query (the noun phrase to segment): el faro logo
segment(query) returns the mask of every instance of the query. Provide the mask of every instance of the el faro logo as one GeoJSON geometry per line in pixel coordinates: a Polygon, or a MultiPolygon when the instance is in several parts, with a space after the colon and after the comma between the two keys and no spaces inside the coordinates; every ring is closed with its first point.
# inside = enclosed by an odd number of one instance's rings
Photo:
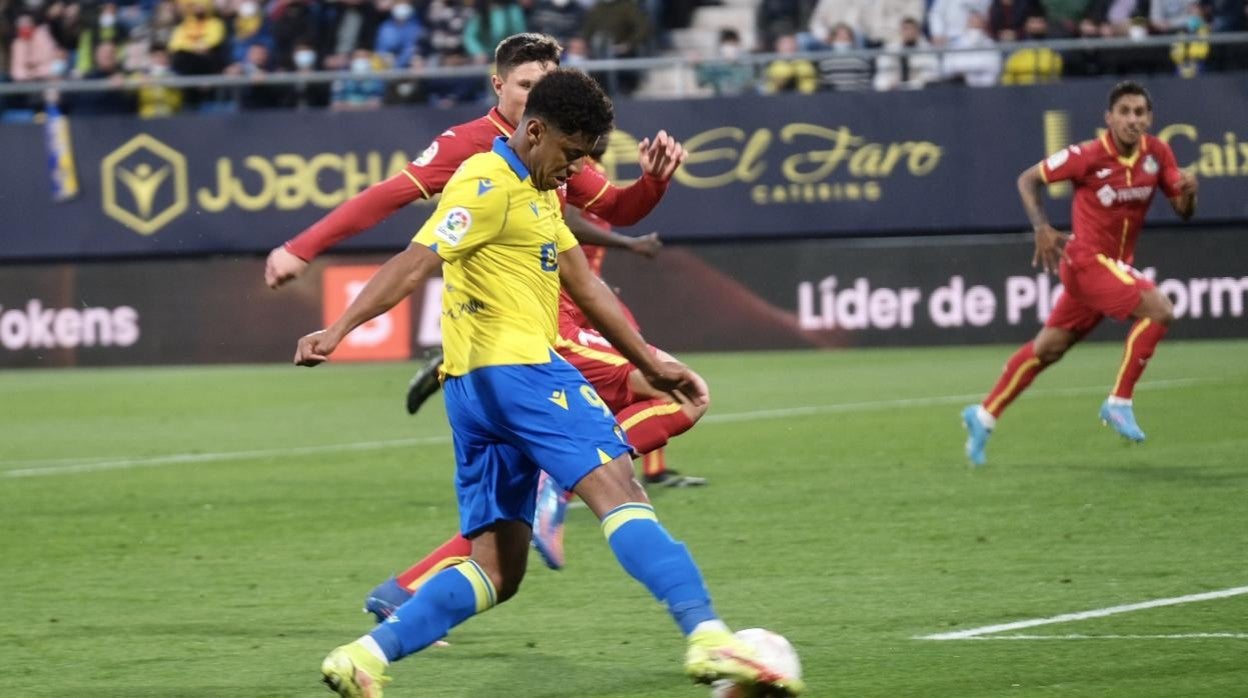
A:
{"type": "Polygon", "coordinates": [[[102,204],[105,214],[141,235],[151,235],[185,212],[189,201],[187,166],[186,158],[176,150],[147,134],[141,134],[131,139],[104,158],[101,163],[102,204]]]}

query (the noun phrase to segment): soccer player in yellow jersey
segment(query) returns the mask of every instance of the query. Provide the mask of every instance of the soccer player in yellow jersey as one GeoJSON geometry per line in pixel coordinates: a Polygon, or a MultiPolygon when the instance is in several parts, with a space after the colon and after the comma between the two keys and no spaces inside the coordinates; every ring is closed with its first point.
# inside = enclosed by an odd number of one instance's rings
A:
{"type": "Polygon", "coordinates": [[[472,541],[471,559],[435,574],[386,621],[362,638],[333,650],[321,664],[324,682],[341,696],[381,697],[386,664],[428,647],[459,623],[514,596],[524,576],[539,468],[580,497],[600,520],[603,532],[621,565],[665,605],[689,640],[684,669],[696,681],[707,683],[723,678],[783,695],[797,694],[801,682],[759,662],[753,650],[735,638],[715,613],[698,568],[684,545],[674,540],[661,525],[633,473],[630,450],[609,409],[583,376],[554,352],[560,284],[615,347],[635,364],[656,389],[681,393],[702,404],[709,398],[687,366],[657,358],[627,321],[611,291],[595,277],[560,214],[556,189],[580,169],[583,157],[612,130],[613,108],[598,84],[580,71],[561,69],[548,74],[533,87],[522,121],[510,139],[499,138],[491,151],[470,157],[448,183],[437,209],[405,251],[388,260],[332,326],[299,339],[295,362],[311,366],[323,362],[348,332],[398,303],[441,266],[445,282],[443,301],[444,392],[457,462],[456,487],[463,535],[472,541]]]}

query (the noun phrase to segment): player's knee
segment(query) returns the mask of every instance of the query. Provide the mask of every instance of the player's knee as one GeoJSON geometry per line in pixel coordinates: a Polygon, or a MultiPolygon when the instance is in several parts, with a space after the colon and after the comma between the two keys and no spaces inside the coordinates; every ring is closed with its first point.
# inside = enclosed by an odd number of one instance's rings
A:
{"type": "Polygon", "coordinates": [[[1061,359],[1070,346],[1059,343],[1050,343],[1040,344],[1038,343],[1034,349],[1037,358],[1040,360],[1041,364],[1046,366],[1055,363],[1061,359]]]}
{"type": "Polygon", "coordinates": [[[696,423],[706,414],[710,406],[710,401],[708,397],[703,403],[699,404],[688,402],[682,405],[681,408],[690,421],[696,423]]]}
{"type": "Polygon", "coordinates": [[[524,575],[522,571],[494,569],[486,571],[494,587],[497,603],[500,604],[515,596],[518,592],[524,575]]]}

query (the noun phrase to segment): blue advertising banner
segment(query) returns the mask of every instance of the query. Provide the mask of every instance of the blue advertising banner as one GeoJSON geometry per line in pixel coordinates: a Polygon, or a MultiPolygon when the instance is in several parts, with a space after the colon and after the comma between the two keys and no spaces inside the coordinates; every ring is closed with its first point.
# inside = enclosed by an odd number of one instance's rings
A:
{"type": "MultiPolygon", "coordinates": [[[[605,161],[610,177],[623,184],[638,176],[636,142],[664,128],[682,140],[691,153],[663,203],[639,228],[661,231],[668,240],[885,235],[1016,230],[1025,225],[1015,186],[1018,173],[1060,147],[1097,135],[1112,81],[1088,80],[1049,86],[702,100],[619,102],[617,130],[605,161]]],[[[0,174],[0,213],[4,219],[0,260],[155,254],[166,255],[265,251],[292,236],[358,191],[398,170],[446,127],[480,116],[483,105],[451,109],[397,108],[365,113],[263,112],[143,121],[132,118],[71,118],[73,161],[77,163],[79,195],[58,203],[45,174],[49,155],[37,126],[0,126],[0,149],[7,165],[0,174]]],[[[1181,165],[1194,167],[1201,180],[1200,221],[1248,220],[1248,130],[1241,116],[1248,111],[1248,82],[1214,75],[1196,80],[1163,79],[1150,82],[1156,105],[1153,133],[1171,144],[1181,165]]],[[[339,249],[393,250],[404,245],[430,209],[421,202],[339,249]]],[[[1069,219],[1068,192],[1053,188],[1050,215],[1059,223],[1069,219]]],[[[1174,218],[1160,202],[1153,216],[1160,223],[1174,218]]]]}

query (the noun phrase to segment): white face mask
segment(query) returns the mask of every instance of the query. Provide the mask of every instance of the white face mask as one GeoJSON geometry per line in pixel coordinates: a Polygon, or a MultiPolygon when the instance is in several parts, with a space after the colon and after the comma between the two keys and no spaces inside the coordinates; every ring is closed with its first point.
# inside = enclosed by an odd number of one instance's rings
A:
{"type": "Polygon", "coordinates": [[[739,45],[735,44],[722,44],[719,50],[721,57],[727,60],[735,60],[740,56],[741,50],[739,45]]]}
{"type": "Polygon", "coordinates": [[[964,34],[967,40],[974,42],[978,42],[986,37],[984,30],[977,28],[968,28],[964,34]]]}
{"type": "Polygon", "coordinates": [[[152,64],[149,68],[150,75],[157,77],[168,74],[169,70],[166,65],[158,64],[152,64]]]}
{"type": "Polygon", "coordinates": [[[404,22],[410,18],[413,14],[413,9],[411,5],[406,3],[396,5],[392,10],[392,15],[395,20],[399,22],[404,22]]]}
{"type": "Polygon", "coordinates": [[[365,57],[353,58],[350,64],[350,71],[355,74],[368,74],[371,70],[371,60],[365,57]]]}
{"type": "Polygon", "coordinates": [[[241,3],[238,7],[238,13],[240,17],[248,18],[253,17],[258,13],[258,6],[256,2],[247,1],[241,3]]]}
{"type": "Polygon", "coordinates": [[[1131,25],[1128,30],[1128,36],[1133,40],[1143,40],[1149,35],[1146,27],[1139,25],[1131,25]]]}
{"type": "Polygon", "coordinates": [[[301,49],[294,52],[293,59],[296,66],[301,69],[306,69],[311,68],[315,65],[316,59],[316,51],[309,49],[301,49]]]}
{"type": "Polygon", "coordinates": [[[551,0],[551,3],[556,7],[561,8],[565,7],[569,4],[570,0],[551,0]]]}
{"type": "Polygon", "coordinates": [[[851,42],[845,41],[834,41],[831,45],[833,50],[839,52],[846,52],[852,49],[853,46],[851,42]]]}
{"type": "Polygon", "coordinates": [[[67,62],[63,59],[58,58],[52,61],[49,66],[49,73],[51,76],[58,77],[65,74],[67,67],[67,62]]]}
{"type": "Polygon", "coordinates": [[[112,14],[101,14],[98,21],[100,27],[110,28],[116,25],[116,16],[112,14]]]}

